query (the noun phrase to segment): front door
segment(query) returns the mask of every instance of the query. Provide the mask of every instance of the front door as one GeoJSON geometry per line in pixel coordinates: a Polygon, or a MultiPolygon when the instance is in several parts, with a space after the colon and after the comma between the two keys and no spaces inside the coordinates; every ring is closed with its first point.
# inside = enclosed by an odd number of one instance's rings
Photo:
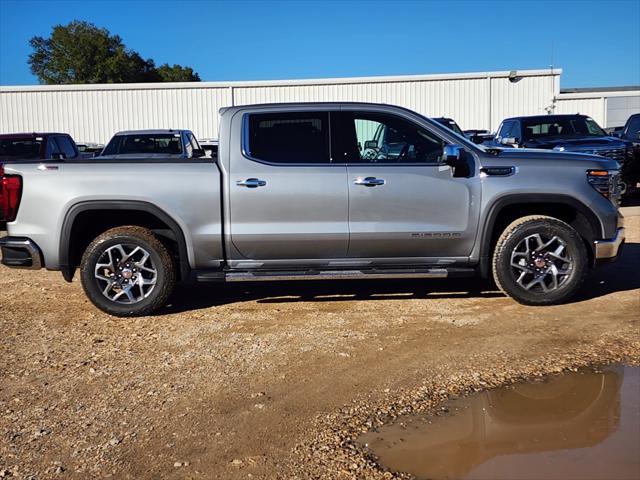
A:
{"type": "Polygon", "coordinates": [[[232,268],[257,268],[282,264],[323,264],[328,259],[344,258],[347,252],[348,240],[348,192],[345,165],[332,165],[330,159],[329,136],[329,113],[325,111],[283,111],[267,113],[259,110],[254,113],[244,113],[242,119],[242,151],[231,149],[228,180],[231,244],[229,254],[232,268]]]}
{"type": "Polygon", "coordinates": [[[475,240],[480,200],[480,186],[477,178],[454,177],[451,167],[442,164],[442,153],[445,142],[434,130],[397,115],[370,111],[343,111],[333,124],[339,125],[342,138],[337,147],[348,160],[349,216],[350,239],[348,257],[353,258],[372,259],[372,263],[430,263],[456,257],[463,261],[471,252],[475,240]],[[368,138],[374,132],[375,137],[368,138]]]}

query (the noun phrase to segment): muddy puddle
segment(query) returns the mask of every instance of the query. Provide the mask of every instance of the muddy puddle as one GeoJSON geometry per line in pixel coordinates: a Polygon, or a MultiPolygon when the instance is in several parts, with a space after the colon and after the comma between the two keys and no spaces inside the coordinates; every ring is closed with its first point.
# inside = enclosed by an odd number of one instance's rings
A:
{"type": "Polygon", "coordinates": [[[525,480],[562,479],[599,480],[640,479],[640,368],[618,365],[548,377],[544,381],[517,384],[450,401],[442,414],[429,417],[405,416],[373,432],[362,435],[358,442],[366,445],[378,457],[380,464],[392,470],[409,473],[420,479],[458,479],[525,480]]]}

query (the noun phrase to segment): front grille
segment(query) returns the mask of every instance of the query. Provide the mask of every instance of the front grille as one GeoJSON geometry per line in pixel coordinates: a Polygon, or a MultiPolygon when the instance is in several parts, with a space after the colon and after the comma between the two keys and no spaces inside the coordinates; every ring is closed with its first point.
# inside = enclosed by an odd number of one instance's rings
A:
{"type": "Polygon", "coordinates": [[[621,163],[625,161],[626,155],[626,148],[617,148],[613,149],[608,149],[586,150],[580,152],[601,156],[615,160],[621,163]]]}

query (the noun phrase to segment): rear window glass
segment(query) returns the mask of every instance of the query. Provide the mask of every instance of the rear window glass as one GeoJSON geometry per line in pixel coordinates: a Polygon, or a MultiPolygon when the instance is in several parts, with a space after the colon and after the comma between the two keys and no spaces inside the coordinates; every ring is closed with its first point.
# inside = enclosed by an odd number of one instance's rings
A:
{"type": "Polygon", "coordinates": [[[12,158],[27,159],[35,159],[40,158],[40,153],[42,142],[41,140],[31,139],[4,139],[0,141],[0,158],[8,159],[12,158]]]}
{"type": "Polygon", "coordinates": [[[182,147],[180,139],[180,134],[137,134],[135,135],[117,135],[111,140],[101,155],[151,154],[182,154],[182,147]]]}
{"type": "Polygon", "coordinates": [[[258,114],[250,114],[248,124],[248,145],[245,145],[245,151],[253,158],[275,163],[329,163],[328,112],[282,112],[280,113],[258,114]]]}

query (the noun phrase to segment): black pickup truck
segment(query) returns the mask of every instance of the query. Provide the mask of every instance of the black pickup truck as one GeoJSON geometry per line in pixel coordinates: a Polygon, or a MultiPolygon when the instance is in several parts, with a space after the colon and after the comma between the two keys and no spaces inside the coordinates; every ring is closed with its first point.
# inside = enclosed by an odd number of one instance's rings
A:
{"type": "Polygon", "coordinates": [[[578,114],[564,114],[562,115],[546,115],[508,118],[503,121],[497,131],[493,144],[500,147],[547,149],[559,152],[579,153],[603,156],[615,160],[620,164],[622,181],[626,184],[634,184],[633,171],[636,170],[632,143],[621,138],[616,138],[607,134],[593,119],[587,116],[578,114]]]}

